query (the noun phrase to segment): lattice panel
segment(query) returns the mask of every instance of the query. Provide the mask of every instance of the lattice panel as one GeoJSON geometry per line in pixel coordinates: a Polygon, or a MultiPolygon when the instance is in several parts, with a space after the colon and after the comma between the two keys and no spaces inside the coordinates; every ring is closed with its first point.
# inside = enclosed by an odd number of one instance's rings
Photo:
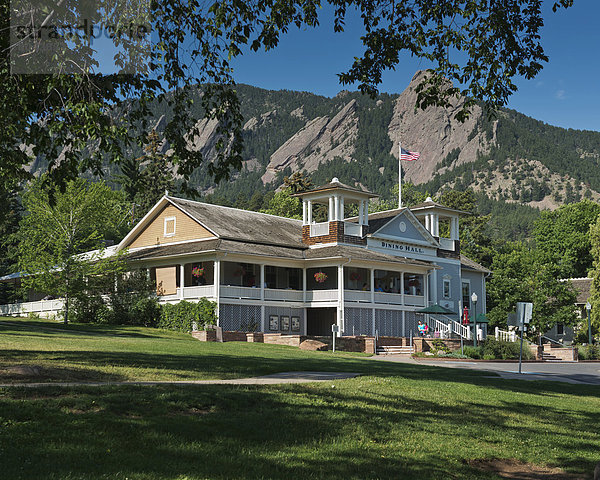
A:
{"type": "Polygon", "coordinates": [[[368,308],[358,308],[348,307],[344,309],[344,335],[374,335],[373,328],[373,324],[372,309],[368,308]]]}
{"type": "Polygon", "coordinates": [[[261,327],[261,308],[258,306],[221,304],[219,310],[219,324],[223,329],[225,331],[242,331],[246,332],[251,331],[260,331],[261,327]]]}
{"type": "Polygon", "coordinates": [[[405,314],[405,336],[408,337],[410,336],[410,332],[412,331],[412,336],[414,337],[418,336],[418,322],[419,320],[423,321],[425,315],[419,314],[414,313],[416,312],[408,312],[408,310],[405,314]]]}
{"type": "Polygon", "coordinates": [[[402,336],[402,312],[397,310],[378,310],[376,312],[376,329],[380,336],[402,336]]]}

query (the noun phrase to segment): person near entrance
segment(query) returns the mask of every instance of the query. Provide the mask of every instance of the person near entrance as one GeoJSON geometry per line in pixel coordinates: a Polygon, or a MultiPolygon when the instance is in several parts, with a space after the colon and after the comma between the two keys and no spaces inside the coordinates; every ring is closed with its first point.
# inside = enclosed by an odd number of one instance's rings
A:
{"type": "Polygon", "coordinates": [[[428,326],[420,321],[418,323],[418,329],[420,336],[425,337],[428,331],[428,326]]]}

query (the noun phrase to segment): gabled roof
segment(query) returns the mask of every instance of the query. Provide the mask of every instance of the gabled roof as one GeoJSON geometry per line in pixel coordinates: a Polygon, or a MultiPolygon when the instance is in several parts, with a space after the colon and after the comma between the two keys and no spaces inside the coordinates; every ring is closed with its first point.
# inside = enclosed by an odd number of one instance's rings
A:
{"type": "Polygon", "coordinates": [[[288,247],[307,248],[302,242],[301,234],[303,221],[261,213],[171,197],[167,197],[172,204],[215,233],[219,238],[237,240],[270,245],[280,245],[288,247]]]}
{"type": "MultiPolygon", "coordinates": [[[[431,234],[418,220],[409,208],[403,207],[404,208],[395,209],[372,213],[368,214],[369,232],[369,236],[372,236],[400,215],[405,213],[408,219],[432,246],[439,247],[439,243],[431,234]]],[[[346,220],[352,222],[357,222],[359,217],[353,217],[346,220]]]]}
{"type": "Polygon", "coordinates": [[[588,300],[591,294],[592,279],[587,277],[577,278],[565,279],[570,280],[573,286],[577,293],[577,297],[576,304],[585,304],[588,300]]]}
{"type": "Polygon", "coordinates": [[[474,261],[462,254],[460,254],[461,269],[462,268],[464,268],[484,273],[492,273],[492,271],[474,261]]]}
{"type": "Polygon", "coordinates": [[[145,229],[162,209],[168,205],[172,205],[210,232],[217,238],[226,239],[231,239],[269,245],[280,245],[295,248],[306,248],[301,237],[302,222],[298,220],[261,213],[178,198],[165,195],[127,235],[118,246],[119,250],[125,247],[145,229]]]}

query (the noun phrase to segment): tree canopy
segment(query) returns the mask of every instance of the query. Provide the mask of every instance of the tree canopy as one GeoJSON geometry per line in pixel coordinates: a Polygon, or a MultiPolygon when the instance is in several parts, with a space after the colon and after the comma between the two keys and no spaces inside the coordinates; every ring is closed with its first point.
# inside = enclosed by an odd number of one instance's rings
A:
{"type": "Polygon", "coordinates": [[[592,256],[590,238],[590,226],[595,224],[600,214],[600,207],[598,203],[586,200],[576,203],[564,205],[553,211],[543,211],[535,223],[534,234],[535,243],[545,263],[554,263],[558,269],[558,275],[562,278],[569,278],[586,277],[592,266],[592,256]]]}
{"type": "Polygon", "coordinates": [[[26,214],[22,219],[17,233],[19,266],[23,275],[22,282],[25,288],[65,298],[64,321],[68,321],[69,302],[74,293],[85,288],[85,277],[123,269],[118,256],[112,257],[107,260],[103,258],[104,240],[120,238],[127,227],[123,220],[127,211],[123,203],[123,197],[119,192],[115,192],[101,182],[93,183],[81,179],[67,183],[64,193],[57,193],[52,203],[40,180],[33,183],[23,196],[23,204],[26,214]],[[81,254],[89,251],[93,253],[82,256],[81,254]]]}
{"type": "MultiPolygon", "coordinates": [[[[241,168],[242,118],[231,61],[246,50],[274,49],[288,29],[318,26],[321,2],[313,0],[235,2],[227,0],[209,2],[162,0],[134,9],[117,7],[110,1],[87,2],[68,0],[53,6],[53,11],[24,2],[0,2],[3,54],[0,60],[2,102],[0,120],[0,176],[28,177],[27,165],[35,158],[47,166],[52,179],[62,185],[85,170],[102,176],[104,161],[120,164],[127,158],[130,147],[148,144],[149,105],[167,102],[174,111],[165,121],[165,137],[176,160],[178,175],[186,180],[206,158],[187,140],[200,133],[201,118],[216,123],[215,155],[207,171],[218,180],[227,177],[232,168],[241,168]],[[59,42],[53,55],[46,55],[37,36],[41,24],[75,25],[86,17],[120,26],[132,23],[151,30],[154,42],[140,45],[133,35],[114,35],[116,73],[102,74],[97,51],[89,35],[59,42]],[[17,19],[29,33],[15,42],[9,21],[17,19]],[[19,55],[19,49],[28,41],[32,48],[28,55],[19,55]],[[189,108],[194,102],[201,105],[202,114],[192,114],[189,108]],[[15,58],[26,63],[15,69],[15,58]]],[[[361,38],[364,49],[339,76],[341,84],[357,84],[361,92],[375,95],[383,73],[398,66],[401,52],[407,52],[432,66],[418,89],[417,106],[447,105],[460,94],[466,98],[457,111],[457,119],[464,119],[473,103],[480,100],[492,109],[505,104],[515,88],[514,77],[534,78],[546,60],[539,33],[543,23],[541,0],[513,0],[509,2],[479,2],[474,0],[374,2],[366,0],[335,0],[328,2],[334,9],[333,30],[343,32],[347,18],[354,14],[361,16],[364,32],[361,38]]],[[[553,9],[571,6],[573,0],[557,0],[553,9]]]]}

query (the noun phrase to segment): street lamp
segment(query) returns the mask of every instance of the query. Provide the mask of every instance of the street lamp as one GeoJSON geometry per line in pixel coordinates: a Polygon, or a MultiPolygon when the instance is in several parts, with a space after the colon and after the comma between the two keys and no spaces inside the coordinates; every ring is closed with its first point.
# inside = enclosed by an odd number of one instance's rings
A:
{"type": "Polygon", "coordinates": [[[474,328],[474,345],[476,348],[477,344],[477,316],[476,307],[478,298],[476,293],[474,291],[471,296],[471,299],[474,305],[474,312],[473,316],[474,328]]]}
{"type": "Polygon", "coordinates": [[[589,301],[588,301],[585,306],[585,307],[587,311],[588,325],[588,330],[589,344],[591,345],[593,342],[591,326],[591,305],[589,301]]]}

